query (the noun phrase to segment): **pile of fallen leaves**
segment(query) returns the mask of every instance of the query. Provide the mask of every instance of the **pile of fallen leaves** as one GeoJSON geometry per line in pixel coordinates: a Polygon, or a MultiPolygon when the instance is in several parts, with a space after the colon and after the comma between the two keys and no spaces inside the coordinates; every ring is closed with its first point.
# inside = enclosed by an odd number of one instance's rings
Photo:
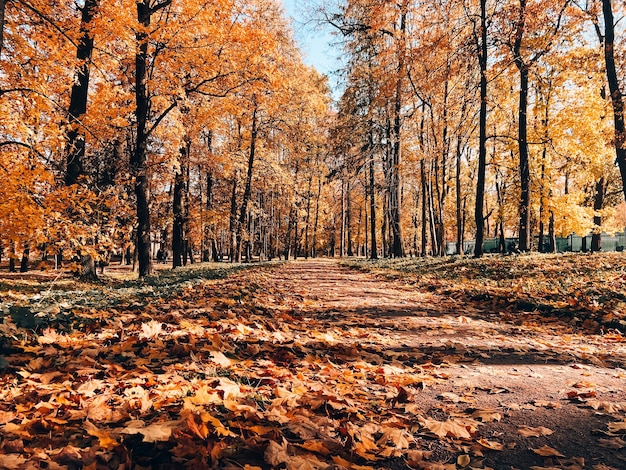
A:
{"type": "Polygon", "coordinates": [[[568,322],[574,328],[581,328],[591,332],[626,331],[626,253],[609,253],[575,254],[558,254],[489,255],[479,259],[468,257],[422,258],[408,258],[388,260],[349,262],[350,266],[379,273],[389,278],[401,277],[417,288],[444,295],[463,301],[471,301],[515,314],[519,312],[534,312],[546,317],[557,317],[568,322]]]}
{"type": "MultiPolygon", "coordinates": [[[[60,292],[38,289],[34,299],[24,292],[3,294],[4,320],[1,326],[4,365],[0,379],[0,467],[11,469],[47,468],[52,469],[233,468],[344,469],[401,468],[428,469],[489,468],[485,460],[493,452],[503,452],[508,444],[495,428],[514,405],[480,403],[475,396],[482,393],[496,396],[508,390],[496,387],[447,390],[436,397],[437,407],[425,410],[423,392],[447,384],[458,349],[453,345],[429,351],[412,346],[389,347],[390,326],[374,328],[353,312],[322,309],[295,288],[274,285],[272,275],[285,265],[228,273],[228,278],[215,280],[213,274],[174,272],[153,283],[93,286],[60,292]]],[[[616,416],[602,432],[605,444],[620,453],[624,446],[626,401],[600,402],[592,385],[580,382],[565,399],[616,416]]],[[[552,446],[537,444],[532,451],[545,460],[545,468],[584,469],[584,458],[567,458],[552,446]]],[[[554,430],[539,425],[518,427],[521,438],[543,438],[554,430]]],[[[545,408],[560,406],[554,402],[540,400],[515,406],[545,408]]],[[[460,316],[453,322],[463,326],[471,321],[460,316]]],[[[616,334],[613,339],[621,344],[624,338],[616,334]]]]}

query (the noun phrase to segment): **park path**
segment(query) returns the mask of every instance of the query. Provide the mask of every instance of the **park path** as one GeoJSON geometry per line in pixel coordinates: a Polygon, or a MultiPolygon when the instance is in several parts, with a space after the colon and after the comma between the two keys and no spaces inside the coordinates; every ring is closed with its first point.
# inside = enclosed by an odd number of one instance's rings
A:
{"type": "Polygon", "coordinates": [[[592,434],[606,425],[606,419],[600,417],[593,407],[615,407],[626,409],[626,352],[623,344],[616,344],[600,336],[575,334],[565,325],[558,322],[538,323],[535,317],[525,320],[525,311],[516,316],[484,307],[478,302],[465,302],[416,290],[408,279],[383,277],[344,266],[334,260],[299,260],[263,273],[265,283],[272,287],[273,296],[269,299],[276,309],[297,313],[309,328],[332,332],[341,343],[341,331],[351,331],[350,339],[344,339],[348,349],[355,336],[359,338],[358,348],[366,361],[383,352],[382,357],[417,364],[435,364],[445,381],[428,384],[419,398],[420,406],[434,411],[462,403],[466,406],[489,410],[504,410],[502,421],[487,424],[493,436],[506,435],[512,447],[508,453],[492,457],[495,468],[515,461],[530,464],[528,439],[521,438],[517,431],[520,426],[545,427],[556,431],[553,435],[540,441],[571,457],[582,456],[590,463],[604,459],[602,452],[595,454],[597,437],[592,434]],[[591,398],[589,406],[580,406],[584,397],[591,398]]]}

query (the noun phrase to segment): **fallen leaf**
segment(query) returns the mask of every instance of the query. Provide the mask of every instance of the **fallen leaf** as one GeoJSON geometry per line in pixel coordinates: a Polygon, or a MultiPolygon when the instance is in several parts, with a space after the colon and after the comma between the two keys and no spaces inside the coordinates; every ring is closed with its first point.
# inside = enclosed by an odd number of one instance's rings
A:
{"type": "Polygon", "coordinates": [[[98,438],[100,446],[106,449],[111,449],[115,448],[118,444],[117,440],[111,435],[108,431],[100,429],[94,424],[88,420],[83,423],[83,427],[88,434],[94,437],[98,438]]]}
{"type": "Polygon", "coordinates": [[[264,453],[264,458],[266,463],[273,466],[278,466],[287,463],[291,458],[287,451],[287,443],[285,440],[281,445],[272,440],[270,440],[266,449],[264,453]]]}
{"type": "Polygon", "coordinates": [[[476,441],[479,444],[483,447],[487,449],[498,451],[502,451],[504,447],[501,443],[493,441],[489,441],[483,438],[480,439],[476,441]]]}
{"type": "Polygon", "coordinates": [[[427,418],[424,421],[423,426],[427,428],[431,432],[440,438],[449,437],[465,439],[471,439],[471,435],[465,425],[454,420],[448,420],[443,422],[427,418]]]}
{"type": "Polygon", "coordinates": [[[128,423],[126,427],[119,432],[126,434],[141,434],[143,437],[143,442],[147,442],[150,443],[169,440],[174,430],[180,427],[182,420],[157,422],[147,425],[142,421],[136,420],[128,423]]]}
{"type": "Polygon", "coordinates": [[[518,429],[518,433],[524,437],[537,437],[546,436],[550,435],[554,433],[554,431],[548,428],[542,426],[538,427],[520,426],[518,429]]]}
{"type": "Polygon", "coordinates": [[[496,410],[484,409],[478,409],[473,411],[471,415],[472,418],[477,419],[483,422],[487,422],[500,421],[502,418],[502,414],[496,410]]]}
{"type": "Polygon", "coordinates": [[[565,456],[555,449],[546,445],[545,445],[540,448],[536,449],[532,449],[533,452],[541,456],[546,457],[563,457],[565,456]]]}
{"type": "Polygon", "coordinates": [[[599,439],[599,445],[606,448],[615,449],[621,449],[625,447],[626,447],[626,441],[618,437],[613,437],[615,438],[607,439],[599,439]]]}

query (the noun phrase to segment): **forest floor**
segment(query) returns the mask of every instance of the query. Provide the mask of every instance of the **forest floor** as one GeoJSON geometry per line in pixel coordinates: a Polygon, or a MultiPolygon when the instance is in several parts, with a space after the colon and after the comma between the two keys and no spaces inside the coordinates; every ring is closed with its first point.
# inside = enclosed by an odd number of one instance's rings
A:
{"type": "Polygon", "coordinates": [[[0,303],[4,316],[0,329],[0,468],[139,469],[149,468],[308,469],[602,469],[626,468],[626,275],[626,257],[622,254],[489,257],[483,260],[452,258],[442,260],[352,261],[349,266],[330,259],[267,264],[243,269],[215,265],[161,272],[158,277],[141,282],[106,276],[101,284],[80,284],[63,276],[40,274],[0,276],[0,303]]]}

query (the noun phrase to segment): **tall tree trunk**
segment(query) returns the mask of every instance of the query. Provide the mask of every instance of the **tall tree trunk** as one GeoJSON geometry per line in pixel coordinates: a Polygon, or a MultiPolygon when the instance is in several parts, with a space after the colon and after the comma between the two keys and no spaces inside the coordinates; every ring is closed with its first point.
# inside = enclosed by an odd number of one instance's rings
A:
{"type": "Polygon", "coordinates": [[[350,179],[346,183],[346,251],[348,257],[354,256],[353,243],[352,236],[353,238],[352,229],[352,207],[351,188],[350,179]]]}
{"type": "Polygon", "coordinates": [[[463,245],[464,239],[463,234],[464,230],[463,223],[462,200],[461,183],[461,172],[462,156],[461,141],[459,137],[457,142],[456,159],[456,172],[455,176],[456,194],[456,221],[457,235],[456,239],[457,249],[457,254],[463,257],[463,245]]]}
{"type": "Polygon", "coordinates": [[[520,214],[519,233],[519,249],[523,252],[530,251],[531,247],[530,204],[530,166],[529,151],[527,139],[527,119],[528,97],[528,84],[529,72],[527,67],[520,62],[520,85],[519,108],[519,156],[520,190],[521,188],[519,210],[520,214]]]}
{"type": "Polygon", "coordinates": [[[404,256],[402,236],[401,215],[401,191],[400,172],[402,132],[402,120],[403,88],[405,68],[405,53],[407,6],[408,1],[403,1],[401,5],[400,20],[399,30],[400,34],[398,48],[398,59],[395,96],[394,99],[393,122],[393,140],[392,157],[390,169],[389,206],[390,212],[391,244],[391,253],[393,257],[400,258],[404,256]]]}
{"type": "Polygon", "coordinates": [[[519,106],[518,113],[518,134],[520,189],[519,216],[519,249],[523,252],[530,251],[531,246],[530,221],[530,170],[529,151],[527,137],[528,90],[529,76],[529,69],[522,55],[522,46],[526,21],[526,0],[519,0],[519,12],[513,49],[514,55],[514,62],[520,74],[519,106]]]}
{"type": "Polygon", "coordinates": [[[317,242],[319,222],[320,202],[321,196],[322,182],[320,177],[318,175],[318,185],[316,197],[316,203],[314,225],[313,230],[312,253],[312,257],[317,257],[317,242]]]}
{"type": "Polygon", "coordinates": [[[305,218],[304,251],[304,255],[305,259],[308,259],[310,255],[310,224],[311,216],[312,194],[312,190],[313,176],[314,175],[310,174],[308,180],[308,184],[306,196],[306,214],[305,218]]]}
{"type": "Polygon", "coordinates": [[[137,222],[137,243],[136,247],[139,267],[139,277],[143,278],[151,274],[152,269],[150,251],[150,235],[151,231],[148,186],[147,150],[148,138],[147,124],[150,105],[147,86],[148,50],[148,36],[146,32],[150,24],[152,11],[148,2],[138,0],[136,5],[139,24],[144,27],[136,32],[136,39],[138,47],[135,59],[135,71],[136,131],[136,139],[135,148],[130,161],[132,172],[135,179],[135,187],[137,222]]]}
{"type": "Polygon", "coordinates": [[[605,36],[604,47],[606,71],[613,108],[615,133],[615,144],[617,161],[621,176],[623,193],[626,200],[626,131],[624,111],[623,92],[620,87],[615,62],[615,24],[611,0],[603,0],[602,2],[605,27],[605,36]]]}
{"type": "Polygon", "coordinates": [[[4,32],[5,16],[6,6],[7,0],[0,0],[0,59],[2,56],[3,46],[4,32]]]}
{"type": "Polygon", "coordinates": [[[237,226],[236,243],[237,244],[236,251],[237,261],[241,262],[243,231],[246,220],[248,205],[251,195],[251,189],[254,163],[256,154],[256,148],[258,133],[258,128],[257,117],[258,109],[255,102],[252,117],[251,132],[249,154],[244,192],[240,208],[237,226]]]}
{"type": "Polygon", "coordinates": [[[487,25],[486,0],[480,0],[480,7],[481,11],[480,18],[480,40],[479,55],[480,77],[480,101],[479,124],[479,151],[475,213],[476,234],[475,239],[475,247],[474,256],[478,258],[483,255],[483,247],[485,227],[484,205],[485,195],[486,165],[487,118],[487,65],[488,61],[487,36],[487,25]]]}
{"type": "Polygon", "coordinates": [[[172,266],[174,268],[179,267],[183,265],[183,259],[186,249],[184,241],[185,235],[185,206],[185,172],[184,168],[187,158],[186,156],[187,148],[181,148],[180,153],[181,159],[179,168],[176,170],[173,191],[173,206],[172,204],[173,216],[172,243],[172,253],[173,257],[172,266]]]}
{"type": "Polygon", "coordinates": [[[341,219],[340,242],[340,257],[345,257],[346,245],[345,241],[346,239],[346,196],[345,183],[342,178],[341,187],[341,219]]]}
{"type": "Polygon", "coordinates": [[[374,159],[372,136],[370,131],[371,154],[369,156],[369,188],[370,220],[370,259],[378,259],[377,247],[376,228],[376,212],[375,189],[374,159]]]}
{"type": "Polygon", "coordinates": [[[231,263],[235,263],[237,256],[236,257],[237,246],[237,226],[238,222],[237,211],[237,194],[238,176],[238,171],[235,171],[233,175],[230,210],[229,223],[230,245],[229,259],[231,263]]]}
{"type": "Polygon", "coordinates": [[[72,86],[68,114],[70,129],[67,136],[67,146],[65,184],[69,186],[77,183],[80,177],[84,175],[85,135],[80,118],[87,112],[89,82],[90,78],[90,61],[94,47],[94,40],[90,28],[90,24],[94,18],[98,5],[98,0],[86,0],[81,12],[81,37],[77,47],[77,58],[80,62],[78,67],[76,80],[72,86]]]}
{"type": "Polygon", "coordinates": [[[427,255],[427,219],[428,221],[427,212],[427,188],[425,168],[425,162],[423,158],[420,162],[421,186],[421,199],[422,203],[421,210],[421,216],[422,220],[421,229],[421,256],[424,257],[427,255]]]}

